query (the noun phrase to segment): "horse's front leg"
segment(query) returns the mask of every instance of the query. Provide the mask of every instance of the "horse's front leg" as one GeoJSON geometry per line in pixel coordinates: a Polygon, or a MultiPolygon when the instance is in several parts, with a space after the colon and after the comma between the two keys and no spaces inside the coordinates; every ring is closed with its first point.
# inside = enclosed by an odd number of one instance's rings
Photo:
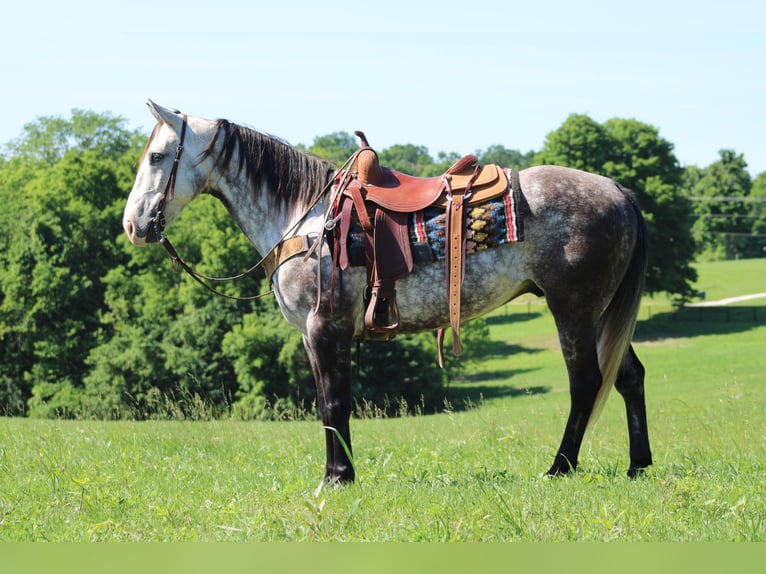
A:
{"type": "Polygon", "coordinates": [[[356,477],[351,458],[351,443],[349,423],[352,405],[351,382],[351,350],[352,334],[350,329],[340,327],[325,319],[314,317],[308,323],[308,332],[302,339],[315,375],[318,405],[325,430],[327,455],[325,475],[325,481],[329,484],[341,484],[353,482],[356,477]]]}

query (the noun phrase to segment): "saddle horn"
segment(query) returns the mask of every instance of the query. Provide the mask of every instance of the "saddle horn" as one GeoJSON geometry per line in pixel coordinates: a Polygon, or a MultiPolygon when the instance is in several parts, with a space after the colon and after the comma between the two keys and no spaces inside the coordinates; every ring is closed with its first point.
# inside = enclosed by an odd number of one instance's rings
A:
{"type": "Polygon", "coordinates": [[[365,134],[361,131],[358,130],[353,133],[360,139],[362,148],[368,148],[372,147],[369,144],[365,134]]]}
{"type": "Polygon", "coordinates": [[[377,152],[370,146],[365,134],[358,130],[354,132],[361,142],[361,151],[357,157],[357,170],[360,181],[366,184],[375,185],[380,185],[384,179],[384,175],[379,164],[377,152]]]}

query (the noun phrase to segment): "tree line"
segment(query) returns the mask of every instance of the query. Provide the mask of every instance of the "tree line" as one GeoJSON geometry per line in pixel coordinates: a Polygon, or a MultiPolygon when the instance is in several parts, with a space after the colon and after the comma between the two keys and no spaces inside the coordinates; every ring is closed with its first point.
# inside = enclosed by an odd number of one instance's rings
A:
{"type": "MultiPolygon", "coordinates": [[[[171,415],[194,416],[288,417],[311,410],[316,391],[298,332],[287,325],[271,298],[246,303],[215,297],[172,269],[162,248],[132,248],[121,230],[122,212],[147,135],[127,128],[124,118],[75,109],[69,118],[42,117],[26,125],[20,137],[4,145],[0,154],[0,366],[0,414],[47,417],[140,418],[171,415]]],[[[680,167],[671,143],[662,138],[655,127],[634,120],[614,119],[601,123],[575,113],[547,137],[541,150],[522,152],[496,144],[477,152],[480,161],[519,169],[547,162],[605,174],[634,190],[648,222],[652,252],[646,291],[668,293],[680,304],[693,298],[694,259],[764,256],[766,225],[766,172],[751,179],[742,154],[722,149],[719,160],[707,167],[680,167]]],[[[354,391],[360,408],[395,413],[406,409],[439,410],[448,380],[457,378],[487,335],[486,324],[481,319],[467,325],[464,337],[469,355],[458,360],[450,358],[444,371],[435,366],[435,343],[431,334],[395,338],[391,343],[362,345],[354,391]]],[[[173,226],[169,234],[203,273],[223,275],[249,267],[259,256],[216,200],[202,196],[173,226]]],[[[442,174],[465,150],[431,156],[424,146],[398,144],[378,151],[382,163],[415,176],[442,174]]],[[[305,150],[341,164],[358,146],[356,139],[346,132],[318,136],[305,150]]],[[[266,289],[263,275],[224,288],[231,294],[244,295],[266,289]]]]}

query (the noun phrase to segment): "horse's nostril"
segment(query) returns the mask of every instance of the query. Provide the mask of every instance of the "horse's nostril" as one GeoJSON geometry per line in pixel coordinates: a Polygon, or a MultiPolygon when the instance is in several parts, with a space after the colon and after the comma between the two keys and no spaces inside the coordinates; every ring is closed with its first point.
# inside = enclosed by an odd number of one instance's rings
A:
{"type": "Polygon", "coordinates": [[[131,239],[134,237],[135,233],[135,228],[133,223],[129,220],[125,220],[123,223],[124,229],[126,233],[131,239]]]}

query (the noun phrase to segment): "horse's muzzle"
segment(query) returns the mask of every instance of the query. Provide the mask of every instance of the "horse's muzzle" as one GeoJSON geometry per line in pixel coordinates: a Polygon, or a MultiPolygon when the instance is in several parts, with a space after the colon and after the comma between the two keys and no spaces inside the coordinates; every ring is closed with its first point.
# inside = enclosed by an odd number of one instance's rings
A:
{"type": "Polygon", "coordinates": [[[157,234],[155,230],[155,226],[152,224],[148,225],[143,231],[132,219],[123,219],[123,226],[124,230],[132,244],[136,246],[144,246],[150,243],[156,243],[158,240],[157,234]]]}

